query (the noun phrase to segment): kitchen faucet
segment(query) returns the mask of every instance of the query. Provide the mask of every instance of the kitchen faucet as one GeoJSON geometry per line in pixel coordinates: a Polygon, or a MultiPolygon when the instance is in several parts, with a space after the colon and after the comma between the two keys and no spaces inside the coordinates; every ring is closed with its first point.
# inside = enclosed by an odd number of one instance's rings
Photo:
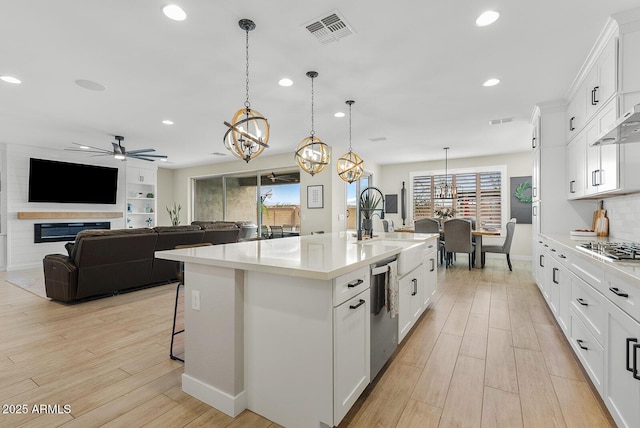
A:
{"type": "MultiPolygon", "coordinates": [[[[385,205],[384,196],[380,189],[371,186],[364,189],[361,193],[359,198],[357,221],[357,240],[360,241],[362,240],[362,211],[364,210],[371,214],[367,217],[371,218],[374,214],[378,214],[378,215],[381,220],[384,219],[384,211],[385,205]],[[363,202],[363,197],[365,193],[371,191],[377,191],[380,195],[382,206],[381,208],[362,208],[363,202]]],[[[371,239],[373,236],[373,228],[371,228],[370,237],[371,239]]]]}

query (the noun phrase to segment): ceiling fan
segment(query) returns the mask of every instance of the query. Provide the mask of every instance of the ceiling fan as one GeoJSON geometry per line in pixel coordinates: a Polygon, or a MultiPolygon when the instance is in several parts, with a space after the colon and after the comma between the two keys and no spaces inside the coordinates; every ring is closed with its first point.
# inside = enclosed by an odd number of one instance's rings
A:
{"type": "Polygon", "coordinates": [[[292,183],[296,183],[300,181],[300,177],[299,172],[287,173],[276,174],[272,172],[265,177],[270,179],[272,183],[281,182],[292,183]]]}
{"type": "Polygon", "coordinates": [[[151,148],[128,151],[126,149],[122,144],[124,137],[120,136],[114,136],[116,142],[112,142],[113,150],[109,150],[96,147],[88,146],[83,144],[73,143],[81,148],[77,149],[66,149],[64,150],[75,151],[90,153],[98,153],[93,156],[103,156],[110,155],[119,160],[126,160],[126,158],[130,158],[139,159],[152,162],[158,160],[167,161],[167,155],[162,155],[148,154],[156,150],[151,148]]]}

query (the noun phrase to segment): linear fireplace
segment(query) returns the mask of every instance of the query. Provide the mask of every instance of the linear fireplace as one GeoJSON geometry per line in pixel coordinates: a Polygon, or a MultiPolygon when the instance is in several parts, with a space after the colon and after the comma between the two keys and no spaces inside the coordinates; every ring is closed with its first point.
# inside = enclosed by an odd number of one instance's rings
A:
{"type": "Polygon", "coordinates": [[[77,233],[86,229],[110,229],[110,222],[76,222],[72,223],[38,223],[34,224],[34,243],[69,241],[74,241],[77,233]]]}

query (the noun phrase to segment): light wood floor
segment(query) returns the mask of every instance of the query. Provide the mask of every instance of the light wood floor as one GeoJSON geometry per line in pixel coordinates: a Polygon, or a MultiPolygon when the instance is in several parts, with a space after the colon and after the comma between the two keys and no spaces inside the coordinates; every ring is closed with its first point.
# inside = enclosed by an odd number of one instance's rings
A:
{"type": "MultiPolygon", "coordinates": [[[[464,257],[460,257],[456,266],[439,272],[439,290],[433,302],[382,373],[368,388],[339,427],[445,427],[449,426],[516,427],[598,427],[615,426],[603,405],[591,387],[532,280],[529,262],[514,261],[514,272],[508,272],[505,260],[489,259],[485,269],[468,271],[464,257]]],[[[180,386],[181,364],[168,358],[175,285],[167,285],[74,305],[65,305],[48,301],[3,281],[6,273],[0,273],[0,404],[4,406],[27,404],[28,414],[0,414],[0,427],[138,427],[273,427],[278,426],[248,410],[233,419],[182,392],[180,386]],[[33,413],[33,405],[70,405],[70,413],[33,413]]]]}

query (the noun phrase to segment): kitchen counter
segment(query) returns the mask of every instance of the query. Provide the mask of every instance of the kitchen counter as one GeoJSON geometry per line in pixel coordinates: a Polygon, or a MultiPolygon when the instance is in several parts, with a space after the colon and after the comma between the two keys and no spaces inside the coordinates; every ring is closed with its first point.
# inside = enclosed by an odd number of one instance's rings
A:
{"type": "Polygon", "coordinates": [[[541,237],[552,240],[568,250],[575,254],[588,259],[607,272],[616,276],[639,288],[640,288],[640,261],[618,261],[579,250],[576,246],[581,243],[597,241],[608,242],[623,242],[624,240],[606,237],[573,237],[567,234],[540,234],[541,237]]]}
{"type": "MultiPolygon", "coordinates": [[[[314,427],[338,425],[355,400],[370,381],[369,363],[370,265],[400,253],[413,243],[422,247],[437,246],[438,234],[379,233],[372,239],[357,241],[352,232],[335,233],[242,242],[222,245],[156,252],[156,257],[184,262],[185,294],[185,368],[182,377],[183,391],[233,417],[247,408],[283,426],[314,427]]],[[[415,248],[411,255],[423,250],[415,248]]]]}
{"type": "Polygon", "coordinates": [[[335,233],[241,242],[228,245],[221,245],[155,252],[155,257],[160,258],[258,272],[282,274],[305,278],[329,280],[358,268],[363,267],[397,254],[402,250],[401,246],[389,245],[389,241],[404,241],[420,243],[438,236],[437,234],[424,234],[393,232],[384,232],[376,233],[373,238],[359,241],[348,231],[335,233]]]}

